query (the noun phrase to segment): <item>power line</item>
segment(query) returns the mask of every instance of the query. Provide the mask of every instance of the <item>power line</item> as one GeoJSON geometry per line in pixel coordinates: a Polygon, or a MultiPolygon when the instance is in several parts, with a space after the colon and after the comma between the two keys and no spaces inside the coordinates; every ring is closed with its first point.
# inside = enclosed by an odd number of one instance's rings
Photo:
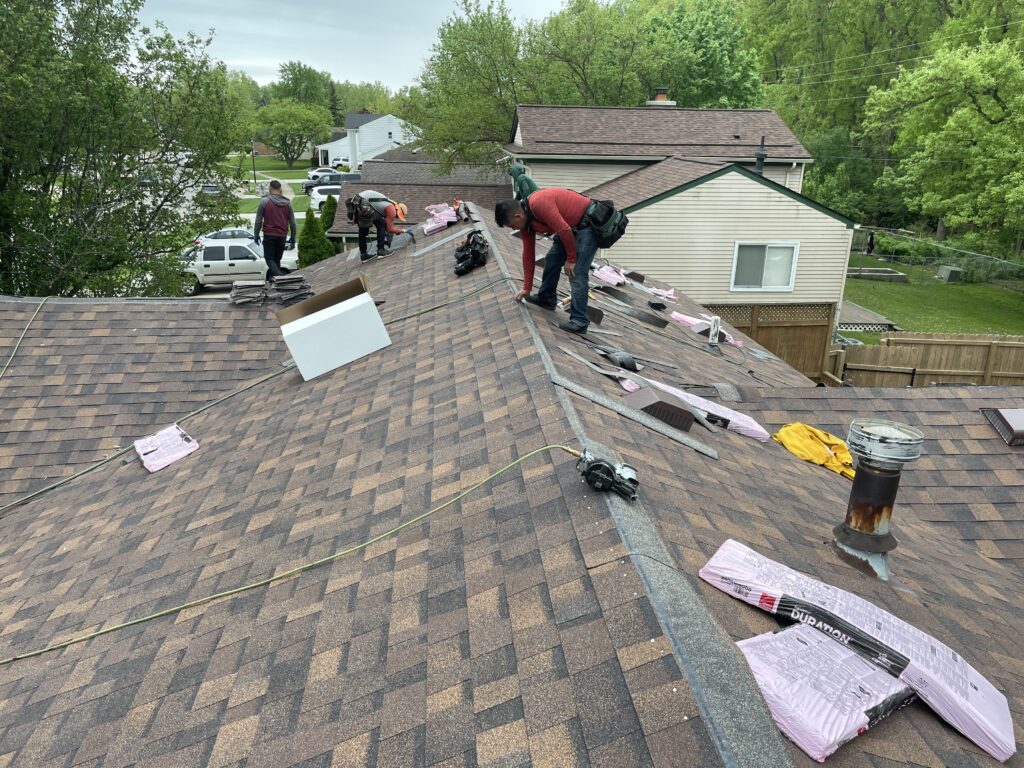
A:
{"type": "Polygon", "coordinates": [[[995,29],[1004,29],[1024,23],[1023,19],[997,25],[979,28],[962,33],[954,35],[931,38],[927,40],[889,48],[873,50],[869,52],[803,65],[789,65],[779,68],[779,72],[795,69],[806,69],[848,60],[857,59],[876,54],[907,49],[945,40],[957,39],[978,33],[995,29]]]}
{"type": "MultiPolygon", "coordinates": [[[[848,70],[836,70],[836,72],[809,75],[807,80],[775,80],[764,82],[761,85],[813,85],[817,82],[829,82],[834,75],[843,75],[850,72],[859,72],[863,70],[871,70],[877,67],[891,67],[907,61],[920,61],[927,58],[934,58],[938,53],[929,53],[923,56],[912,56],[908,58],[898,58],[892,61],[882,61],[861,67],[853,67],[848,70]]],[[[858,78],[845,78],[850,81],[858,78]]]]}

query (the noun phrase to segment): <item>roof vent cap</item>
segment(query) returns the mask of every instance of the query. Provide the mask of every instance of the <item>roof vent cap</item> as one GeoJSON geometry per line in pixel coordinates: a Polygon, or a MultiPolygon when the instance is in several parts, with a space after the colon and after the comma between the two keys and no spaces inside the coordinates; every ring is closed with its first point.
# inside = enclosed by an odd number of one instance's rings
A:
{"type": "Polygon", "coordinates": [[[867,461],[877,468],[896,470],[901,469],[903,465],[914,461],[920,457],[924,434],[913,427],[897,422],[879,419],[856,419],[851,424],[847,441],[850,451],[860,459],[867,461]]]}

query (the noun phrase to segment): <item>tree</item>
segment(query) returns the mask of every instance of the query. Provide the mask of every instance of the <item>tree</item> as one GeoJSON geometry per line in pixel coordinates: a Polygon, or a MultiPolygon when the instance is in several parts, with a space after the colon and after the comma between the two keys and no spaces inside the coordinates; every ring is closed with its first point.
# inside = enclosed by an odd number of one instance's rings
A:
{"type": "Polygon", "coordinates": [[[299,266],[304,267],[323,260],[334,255],[334,249],[332,244],[325,234],[324,229],[315,212],[311,209],[306,212],[304,225],[298,241],[299,255],[299,266]]]}
{"type": "Polygon", "coordinates": [[[271,86],[274,97],[278,99],[291,99],[311,106],[329,108],[330,94],[333,89],[333,81],[329,73],[319,71],[298,61],[289,61],[279,65],[279,79],[271,86]]]}
{"type": "Polygon", "coordinates": [[[386,86],[379,82],[369,83],[364,82],[356,83],[346,81],[333,83],[337,101],[336,124],[343,127],[345,116],[350,113],[358,112],[364,109],[374,113],[385,114],[392,112],[392,93],[386,86]]]}
{"type": "MultiPolygon", "coordinates": [[[[325,234],[333,226],[336,216],[338,204],[337,199],[332,195],[328,195],[321,212],[320,219],[321,227],[325,234]]],[[[340,252],[341,245],[340,241],[331,239],[328,236],[327,240],[331,244],[333,253],[340,252]]]]}
{"type": "Polygon", "coordinates": [[[727,0],[702,0],[695,2],[679,0],[671,14],[655,16],[651,22],[654,34],[660,45],[656,50],[662,55],[651,55],[652,60],[660,59],[660,84],[669,88],[672,98],[682,106],[701,107],[748,107],[754,105],[762,95],[756,52],[746,44],[744,32],[733,4],[727,0]]]}
{"type": "Polygon", "coordinates": [[[526,59],[523,77],[532,83],[543,103],[607,105],[637,105],[649,98],[661,71],[666,68],[670,57],[667,49],[658,45],[652,33],[650,16],[638,4],[630,2],[601,3],[596,0],[570,0],[562,11],[549,16],[541,22],[530,23],[525,30],[526,59]]]}
{"type": "Polygon", "coordinates": [[[229,195],[202,206],[192,196],[202,183],[215,182],[227,189],[235,183],[234,174],[222,165],[225,155],[240,148],[245,134],[245,110],[224,66],[209,59],[206,41],[193,36],[177,41],[164,30],[139,30],[136,19],[141,0],[63,0],[46,3],[12,0],[0,6],[0,103],[6,119],[0,123],[0,293],[39,295],[158,295],[180,291],[178,252],[200,232],[226,224],[236,217],[236,203],[229,195]]]}
{"type": "Polygon", "coordinates": [[[887,89],[874,89],[866,106],[865,135],[894,132],[893,152],[902,159],[886,169],[879,186],[898,191],[909,208],[940,221],[947,227],[975,227],[1016,233],[1024,229],[1024,60],[1016,41],[1006,40],[996,44],[984,43],[976,48],[946,48],[912,71],[903,72],[887,89]]]}
{"type": "Polygon", "coordinates": [[[254,130],[256,138],[274,149],[290,169],[298,157],[312,145],[327,140],[330,135],[331,116],[326,108],[302,104],[292,99],[276,100],[258,111],[254,130]]]}
{"type": "Polygon", "coordinates": [[[461,0],[458,10],[441,24],[432,53],[418,79],[417,87],[408,93],[399,106],[399,115],[418,130],[417,140],[430,152],[449,165],[457,162],[476,163],[492,160],[509,138],[509,131],[517,103],[527,101],[536,90],[522,80],[523,33],[514,23],[503,0],[482,5],[478,0],[461,0]]]}

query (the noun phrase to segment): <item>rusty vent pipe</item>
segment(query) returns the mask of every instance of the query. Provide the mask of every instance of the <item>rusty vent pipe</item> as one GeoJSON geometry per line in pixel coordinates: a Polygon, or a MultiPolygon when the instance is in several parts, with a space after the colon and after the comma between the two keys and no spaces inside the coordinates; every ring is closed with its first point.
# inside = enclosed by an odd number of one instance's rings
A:
{"type": "Polygon", "coordinates": [[[890,531],[891,519],[903,466],[919,458],[924,435],[915,428],[896,422],[877,419],[859,419],[852,421],[847,441],[850,451],[858,460],[844,523],[834,527],[835,544],[842,553],[867,566],[882,580],[888,580],[890,574],[886,554],[896,548],[897,541],[890,531]]]}

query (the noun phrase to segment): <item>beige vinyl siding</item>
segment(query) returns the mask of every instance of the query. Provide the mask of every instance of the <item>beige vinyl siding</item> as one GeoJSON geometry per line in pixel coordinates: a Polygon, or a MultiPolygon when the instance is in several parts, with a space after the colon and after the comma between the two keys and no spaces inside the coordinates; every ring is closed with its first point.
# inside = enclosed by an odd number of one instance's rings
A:
{"type": "Polygon", "coordinates": [[[720,304],[809,303],[836,303],[841,299],[852,233],[844,223],[736,173],[727,174],[629,214],[630,222],[625,236],[605,254],[612,262],[648,274],[675,287],[698,302],[720,304]],[[799,241],[794,289],[790,291],[730,291],[736,241],[756,242],[799,241]]]}
{"type": "Polygon", "coordinates": [[[560,163],[544,162],[542,163],[528,163],[532,178],[541,187],[560,187],[582,192],[644,166],[646,163],[560,163]]]}
{"type": "MultiPolygon", "coordinates": [[[[787,187],[799,193],[802,188],[803,169],[804,165],[800,162],[794,169],[791,163],[781,164],[769,164],[764,165],[764,177],[774,182],[787,187]]],[[[745,169],[753,171],[755,168],[755,164],[741,164],[745,169]]]]}

